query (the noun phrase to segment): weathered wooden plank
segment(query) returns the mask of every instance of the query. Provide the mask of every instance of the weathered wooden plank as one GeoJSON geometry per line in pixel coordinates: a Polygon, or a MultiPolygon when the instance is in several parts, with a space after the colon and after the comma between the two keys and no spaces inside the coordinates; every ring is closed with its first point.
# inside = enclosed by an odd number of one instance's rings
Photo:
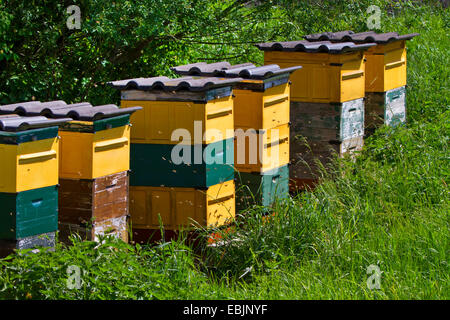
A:
{"type": "Polygon", "coordinates": [[[40,247],[53,248],[55,245],[55,237],[56,231],[47,233],[36,235],[31,236],[16,240],[0,240],[0,258],[5,257],[10,254],[16,250],[33,249],[39,250],[36,248],[40,247]]]}
{"type": "Polygon", "coordinates": [[[76,224],[60,222],[59,225],[59,231],[60,229],[59,237],[61,241],[66,243],[70,243],[69,238],[70,234],[77,234],[84,240],[95,241],[99,241],[99,236],[110,236],[115,237],[124,241],[124,242],[128,242],[128,216],[121,216],[101,221],[97,221],[90,224],[76,224]]]}
{"type": "Polygon", "coordinates": [[[98,222],[123,216],[128,214],[128,193],[129,183],[128,172],[124,171],[116,174],[90,180],[60,179],[59,214],[59,222],[77,224],[92,221],[98,222]]]}
{"type": "Polygon", "coordinates": [[[363,99],[358,99],[337,104],[291,102],[291,139],[300,134],[308,139],[321,140],[338,140],[342,141],[354,137],[361,136],[364,132],[364,103],[363,99]]]}
{"type": "Polygon", "coordinates": [[[383,125],[395,126],[406,123],[406,89],[405,86],[383,92],[366,92],[366,109],[365,124],[367,133],[366,136],[371,134],[379,127],[383,125]]]}

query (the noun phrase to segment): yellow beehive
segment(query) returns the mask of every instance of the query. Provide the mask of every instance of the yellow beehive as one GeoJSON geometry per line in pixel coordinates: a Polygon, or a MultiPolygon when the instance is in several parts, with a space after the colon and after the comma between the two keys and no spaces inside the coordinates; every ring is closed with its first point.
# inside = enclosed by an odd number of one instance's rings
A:
{"type": "MultiPolygon", "coordinates": [[[[233,92],[235,96],[234,103],[235,107],[234,118],[235,128],[250,129],[268,129],[289,123],[289,99],[290,87],[289,82],[269,88],[263,91],[256,91],[236,88],[233,92]]],[[[261,82],[257,80],[243,80],[242,83],[261,82]]]]}
{"type": "Polygon", "coordinates": [[[0,192],[15,193],[40,188],[52,186],[58,184],[58,162],[59,138],[52,138],[22,143],[17,145],[9,144],[0,144],[0,192]]]}
{"type": "Polygon", "coordinates": [[[386,44],[380,44],[369,49],[366,53],[366,79],[365,90],[368,92],[383,92],[406,85],[406,40],[401,41],[397,41],[386,44]]]}
{"type": "Polygon", "coordinates": [[[205,103],[197,103],[190,101],[153,101],[121,100],[121,108],[136,106],[143,106],[143,110],[138,111],[132,115],[131,120],[133,124],[131,131],[131,143],[156,144],[178,144],[181,140],[172,140],[172,133],[177,129],[184,129],[188,131],[190,139],[183,139],[183,144],[207,144],[233,137],[233,100],[232,96],[228,96],[217,99],[210,100],[205,103]],[[198,132],[203,137],[202,141],[194,141],[196,120],[198,124],[198,132]],[[212,129],[218,132],[215,136],[205,137],[204,135],[206,131],[212,129]]]}
{"type": "Polygon", "coordinates": [[[291,76],[292,85],[291,90],[290,101],[327,103],[338,102],[343,102],[358,99],[364,97],[365,78],[364,73],[365,66],[364,61],[364,54],[362,51],[348,52],[339,54],[321,53],[298,52],[282,51],[265,51],[264,56],[264,64],[277,64],[283,68],[301,65],[302,69],[295,71],[291,76]]]}
{"type": "MultiPolygon", "coordinates": [[[[129,170],[130,156],[130,125],[127,125],[92,133],[88,132],[71,131],[61,130],[59,134],[61,138],[61,148],[60,177],[68,179],[93,179],[124,171],[129,170]]],[[[70,125],[87,126],[92,126],[92,122],[74,121],[70,125]]]]}
{"type": "Polygon", "coordinates": [[[235,167],[238,171],[247,172],[263,172],[289,164],[289,124],[285,124],[271,129],[254,131],[240,130],[236,130],[235,153],[235,167]]]}
{"type": "Polygon", "coordinates": [[[363,44],[372,43],[377,45],[369,48],[366,53],[366,73],[365,90],[368,92],[384,92],[401,87],[406,85],[406,40],[410,40],[420,34],[414,33],[401,35],[396,32],[378,33],[371,31],[356,33],[349,30],[344,31],[319,33],[305,36],[308,41],[316,42],[330,41],[338,44],[351,42],[359,44],[363,44]]]}
{"type": "Polygon", "coordinates": [[[169,230],[176,230],[189,228],[193,225],[201,226],[214,227],[221,226],[227,224],[233,220],[235,216],[235,188],[234,181],[233,180],[212,186],[206,189],[159,187],[142,187],[130,186],[130,202],[131,222],[133,227],[141,229],[160,229],[159,218],[161,218],[164,227],[169,230]]]}

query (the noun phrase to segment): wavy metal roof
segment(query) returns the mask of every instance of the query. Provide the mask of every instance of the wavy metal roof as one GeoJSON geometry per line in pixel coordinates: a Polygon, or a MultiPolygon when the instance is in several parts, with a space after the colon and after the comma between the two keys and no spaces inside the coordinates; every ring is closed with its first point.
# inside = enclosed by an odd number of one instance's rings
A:
{"type": "Polygon", "coordinates": [[[334,32],[328,32],[312,34],[304,36],[305,39],[309,41],[320,41],[343,42],[366,43],[386,44],[390,42],[402,40],[409,40],[414,37],[419,35],[419,33],[413,33],[409,34],[401,35],[396,32],[381,33],[377,33],[374,31],[370,31],[366,32],[356,33],[350,30],[334,32]]]}
{"type": "Polygon", "coordinates": [[[67,104],[63,101],[59,101],[44,102],[44,103],[37,101],[12,104],[0,106],[0,114],[9,114],[14,113],[23,116],[29,117],[40,116],[44,116],[48,118],[72,118],[69,120],[93,121],[117,116],[127,114],[131,114],[136,111],[142,109],[141,107],[120,108],[113,104],[98,106],[93,106],[87,102],[72,104],[67,104]]]}
{"type": "Polygon", "coordinates": [[[217,77],[236,78],[263,80],[278,75],[284,74],[288,75],[293,72],[301,68],[301,66],[297,66],[288,68],[280,68],[278,65],[274,64],[258,67],[251,63],[232,65],[228,62],[225,61],[216,63],[208,64],[204,62],[197,63],[179,66],[171,68],[175,73],[183,75],[215,76],[217,77]]]}
{"type": "Polygon", "coordinates": [[[12,115],[8,116],[0,116],[0,131],[6,131],[13,132],[29,130],[29,129],[42,128],[62,125],[64,123],[72,120],[71,118],[49,119],[45,117],[41,116],[33,117],[24,117],[16,115],[12,115]]]}
{"type": "Polygon", "coordinates": [[[320,41],[312,42],[305,40],[301,40],[299,41],[275,42],[261,43],[256,45],[260,50],[267,51],[288,51],[297,52],[320,53],[341,54],[341,53],[364,50],[376,45],[376,43],[372,43],[356,44],[352,42],[345,42],[335,43],[328,41],[320,41]]]}
{"type": "Polygon", "coordinates": [[[213,88],[232,86],[234,84],[244,79],[239,78],[227,79],[212,77],[207,78],[197,77],[186,77],[171,79],[167,77],[155,77],[151,78],[138,78],[107,82],[107,84],[119,90],[125,90],[132,89],[150,91],[154,90],[173,91],[180,91],[184,90],[189,91],[206,91],[213,88]]]}

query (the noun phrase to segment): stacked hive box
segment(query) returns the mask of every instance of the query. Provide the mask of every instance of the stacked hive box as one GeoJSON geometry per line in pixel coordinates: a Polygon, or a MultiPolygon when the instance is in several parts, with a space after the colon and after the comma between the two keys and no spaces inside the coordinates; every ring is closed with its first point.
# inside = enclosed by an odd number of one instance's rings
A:
{"type": "Polygon", "coordinates": [[[288,194],[289,172],[288,168],[289,156],[289,77],[292,72],[301,68],[300,66],[283,69],[276,65],[257,67],[250,63],[235,65],[225,62],[221,62],[209,64],[202,62],[171,68],[177,73],[183,75],[196,75],[204,77],[242,78],[243,80],[235,84],[233,92],[235,96],[234,103],[234,123],[236,140],[234,162],[237,170],[235,179],[236,187],[236,207],[240,210],[248,208],[252,204],[271,206],[277,198],[285,198],[288,194]]]}
{"type": "Polygon", "coordinates": [[[124,80],[111,82],[110,85],[122,91],[122,107],[142,106],[143,110],[136,113],[132,118],[131,145],[130,209],[133,228],[133,236],[138,239],[149,230],[159,229],[161,220],[165,229],[174,231],[188,228],[194,223],[203,226],[212,227],[224,225],[235,217],[234,171],[233,162],[234,157],[232,85],[242,79],[229,80],[216,78],[200,79],[190,77],[171,79],[163,77],[124,80]]]}
{"type": "Polygon", "coordinates": [[[127,242],[128,190],[130,114],[142,108],[121,109],[113,105],[98,106],[94,107],[88,103],[67,104],[61,100],[48,103],[38,103],[17,106],[13,112],[27,116],[41,115],[51,118],[67,117],[72,120],[61,125],[59,133],[61,138],[59,172],[59,219],[60,239],[66,242],[70,233],[77,232],[83,238],[94,240],[98,240],[98,235],[113,235],[127,242]]]}
{"type": "Polygon", "coordinates": [[[293,186],[299,188],[312,184],[317,178],[321,165],[315,161],[319,160],[324,166],[334,154],[343,155],[348,152],[361,149],[363,144],[364,126],[364,51],[376,44],[370,43],[359,45],[349,42],[335,44],[327,41],[315,42],[299,41],[258,44],[258,48],[264,51],[264,60],[266,65],[275,63],[283,67],[302,65],[302,69],[295,71],[290,78],[292,82],[290,99],[291,139],[291,149],[290,153],[291,161],[290,176],[293,186]]]}
{"type": "Polygon", "coordinates": [[[359,33],[355,33],[351,31],[340,31],[342,32],[313,34],[305,37],[308,41],[329,41],[339,43],[349,41],[356,43],[376,43],[377,45],[368,49],[366,53],[365,92],[366,99],[365,104],[365,132],[366,136],[372,133],[378,127],[383,124],[395,126],[406,122],[406,40],[409,40],[418,35],[417,33],[404,35],[400,35],[395,32],[376,34],[378,33],[372,31],[359,33]]]}
{"type": "MultiPolygon", "coordinates": [[[[17,249],[30,249],[38,246],[53,247],[55,240],[55,234],[57,230],[58,210],[58,165],[59,149],[58,126],[69,119],[50,120],[43,117],[34,117],[26,118],[15,115],[1,115],[0,121],[0,256],[5,256],[17,249]]],[[[0,113],[4,111],[10,106],[0,106],[0,113]]]]}

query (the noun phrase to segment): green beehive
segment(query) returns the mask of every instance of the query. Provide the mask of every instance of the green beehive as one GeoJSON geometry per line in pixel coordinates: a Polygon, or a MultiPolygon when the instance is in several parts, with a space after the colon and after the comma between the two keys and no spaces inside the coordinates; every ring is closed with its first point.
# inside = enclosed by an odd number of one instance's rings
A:
{"type": "Polygon", "coordinates": [[[236,173],[235,179],[236,185],[236,207],[239,211],[245,209],[253,205],[259,205],[267,207],[272,206],[277,199],[283,199],[288,197],[289,193],[289,169],[287,165],[270,170],[263,173],[252,173],[242,172],[236,173]]]}
{"type": "Polygon", "coordinates": [[[15,193],[0,193],[0,201],[1,205],[0,212],[0,239],[7,240],[17,240],[32,236],[56,231],[58,223],[58,186],[52,186],[50,187],[41,188],[15,193]]]}

